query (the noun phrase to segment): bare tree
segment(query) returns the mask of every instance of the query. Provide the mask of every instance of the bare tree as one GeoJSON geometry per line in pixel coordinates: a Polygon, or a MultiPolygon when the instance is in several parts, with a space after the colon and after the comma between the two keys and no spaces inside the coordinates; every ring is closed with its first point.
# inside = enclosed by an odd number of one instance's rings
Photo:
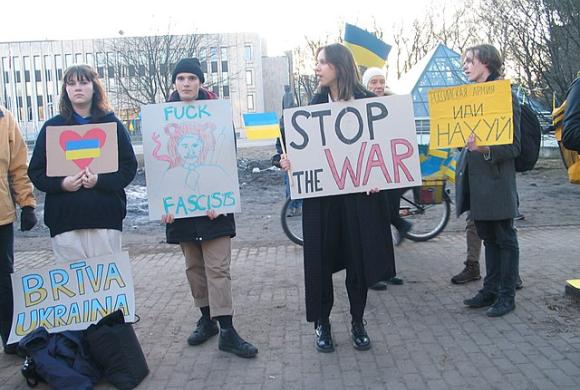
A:
{"type": "Polygon", "coordinates": [[[516,72],[516,80],[532,94],[538,96],[545,96],[547,101],[552,93],[563,96],[570,82],[578,71],[580,62],[580,8],[578,0],[483,0],[479,17],[488,28],[488,36],[491,42],[498,44],[503,50],[516,72]]]}

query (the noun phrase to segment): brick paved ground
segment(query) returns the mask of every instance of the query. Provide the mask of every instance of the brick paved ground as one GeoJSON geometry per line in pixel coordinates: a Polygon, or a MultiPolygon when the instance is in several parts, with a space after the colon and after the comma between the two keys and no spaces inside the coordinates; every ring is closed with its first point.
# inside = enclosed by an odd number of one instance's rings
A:
{"type": "MultiPolygon", "coordinates": [[[[579,236],[577,227],[528,229],[520,231],[521,272],[526,287],[517,295],[517,311],[501,318],[489,319],[484,310],[469,310],[462,305],[462,300],[476,292],[481,283],[459,286],[449,284],[450,277],[461,269],[465,247],[464,238],[461,233],[446,233],[427,243],[404,243],[397,251],[399,274],[407,283],[402,286],[390,286],[387,292],[370,292],[366,314],[373,347],[368,353],[354,350],[350,342],[348,309],[343,272],[335,276],[336,304],[331,317],[336,353],[327,354],[316,353],[313,344],[313,327],[304,320],[302,257],[301,248],[285,243],[275,246],[247,246],[237,240],[233,254],[233,281],[236,309],[235,324],[240,334],[254,343],[260,351],[256,360],[246,360],[218,351],[216,337],[199,347],[189,347],[185,341],[199,315],[192,304],[183,270],[183,261],[177,247],[160,244],[130,249],[136,288],[137,311],[142,320],[134,325],[152,371],[139,389],[445,389],[580,389],[580,308],[563,295],[565,279],[580,275],[580,263],[576,250],[579,236]]],[[[14,357],[1,355],[0,360],[0,388],[5,389],[27,389],[19,372],[21,362],[14,357]]],[[[49,261],[50,251],[21,252],[16,255],[18,267],[41,266],[49,261]]],[[[97,389],[110,389],[109,385],[102,384],[97,389]]]]}

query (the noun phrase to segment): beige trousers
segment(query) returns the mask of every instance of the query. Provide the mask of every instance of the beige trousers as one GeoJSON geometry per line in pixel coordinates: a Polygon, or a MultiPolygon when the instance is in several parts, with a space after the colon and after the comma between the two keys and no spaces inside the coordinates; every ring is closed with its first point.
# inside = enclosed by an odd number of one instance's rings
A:
{"type": "Polygon", "coordinates": [[[181,242],[180,245],[185,258],[186,274],[194,301],[195,306],[200,307],[210,306],[211,317],[227,315],[233,315],[233,309],[230,270],[231,256],[231,237],[220,237],[212,240],[193,242],[181,242]]]}

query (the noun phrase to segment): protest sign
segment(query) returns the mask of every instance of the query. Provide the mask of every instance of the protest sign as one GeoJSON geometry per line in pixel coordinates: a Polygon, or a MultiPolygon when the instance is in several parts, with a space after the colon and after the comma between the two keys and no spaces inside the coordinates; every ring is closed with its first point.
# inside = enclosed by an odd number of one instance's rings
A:
{"type": "Polygon", "coordinates": [[[291,188],[291,198],[296,199],[367,191],[375,188],[383,189],[418,186],[422,183],[419,161],[419,153],[416,136],[411,98],[407,95],[371,98],[342,102],[321,104],[284,110],[286,145],[291,166],[291,174],[295,183],[291,188]]]}
{"type": "Polygon", "coordinates": [[[149,216],[150,220],[159,220],[163,214],[172,214],[176,219],[206,215],[208,210],[212,209],[219,213],[240,212],[240,199],[234,135],[230,102],[223,100],[203,100],[190,103],[178,102],[142,106],[142,123],[143,145],[148,196],[149,216]]]}
{"type": "Polygon", "coordinates": [[[135,311],[134,288],[129,257],[127,251],[122,253],[55,264],[34,270],[21,270],[11,274],[14,303],[13,320],[9,343],[16,342],[36,328],[42,326],[50,333],[72,330],[83,330],[107,315],[119,309],[122,311],[127,322],[134,322],[135,311]]]}
{"type": "Polygon", "coordinates": [[[88,167],[92,173],[98,174],[116,172],[118,168],[117,123],[95,123],[95,124],[60,126],[47,126],[46,135],[47,176],[52,177],[69,176],[74,175],[88,167]]]}
{"type": "Polygon", "coordinates": [[[457,86],[457,87],[433,89],[429,91],[430,131],[430,149],[440,149],[454,147],[463,147],[471,134],[475,134],[476,144],[480,146],[509,144],[513,143],[513,116],[511,88],[509,80],[499,80],[497,81],[457,86]]]}

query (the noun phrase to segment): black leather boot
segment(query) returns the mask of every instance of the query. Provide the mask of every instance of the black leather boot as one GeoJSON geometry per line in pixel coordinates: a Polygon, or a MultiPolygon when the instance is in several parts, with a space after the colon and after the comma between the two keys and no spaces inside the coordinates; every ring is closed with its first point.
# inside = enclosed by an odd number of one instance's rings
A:
{"type": "Polygon", "coordinates": [[[316,349],[320,352],[326,353],[334,351],[334,347],[332,338],[331,333],[331,328],[330,324],[323,324],[319,323],[315,331],[315,345],[316,349]]]}
{"type": "Polygon", "coordinates": [[[188,338],[187,340],[188,344],[193,346],[201,344],[219,332],[216,322],[207,317],[203,316],[198,320],[196,327],[188,338]]]}
{"type": "Polygon", "coordinates": [[[367,350],[371,348],[371,342],[369,337],[366,331],[364,321],[362,320],[352,320],[352,326],[351,331],[353,343],[354,348],[358,350],[367,350]]]}
{"type": "Polygon", "coordinates": [[[232,353],[238,356],[245,358],[251,358],[255,357],[258,352],[258,349],[250,343],[246,341],[239,336],[234,328],[220,329],[219,343],[218,348],[223,351],[232,353]]]}
{"type": "Polygon", "coordinates": [[[492,293],[479,291],[473,298],[463,300],[464,304],[472,308],[480,308],[493,305],[497,299],[497,295],[492,293]]]}

